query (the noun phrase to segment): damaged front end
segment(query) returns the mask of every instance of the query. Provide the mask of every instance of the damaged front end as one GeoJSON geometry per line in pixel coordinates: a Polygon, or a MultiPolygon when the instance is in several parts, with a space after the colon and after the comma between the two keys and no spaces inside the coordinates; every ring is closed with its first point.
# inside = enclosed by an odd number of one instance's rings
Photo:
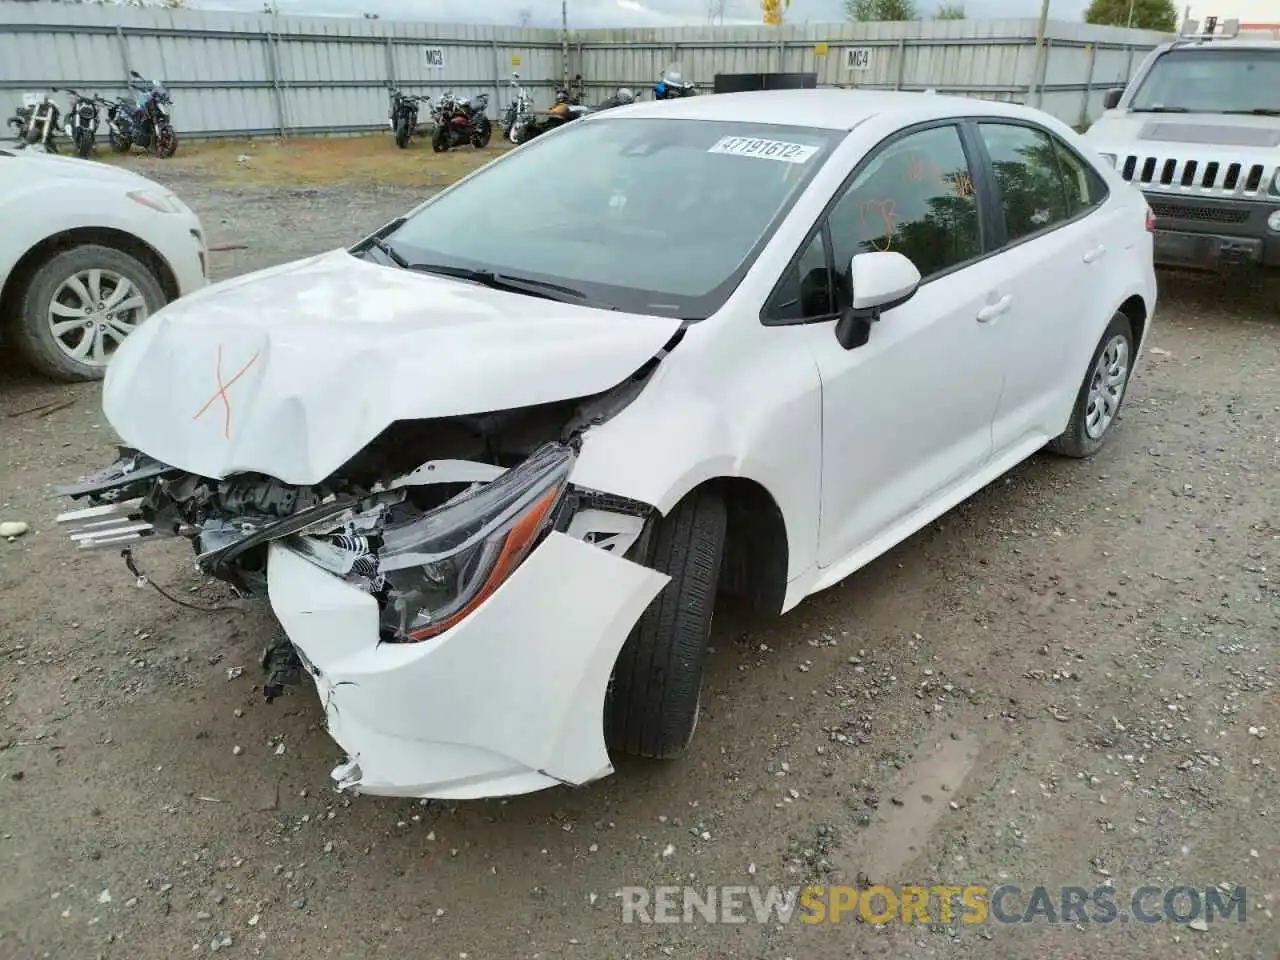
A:
{"type": "Polygon", "coordinates": [[[152,538],[186,537],[193,543],[199,568],[247,595],[268,599],[303,667],[316,683],[332,734],[350,758],[333,773],[339,787],[397,796],[472,797],[519,793],[559,783],[580,784],[611,772],[601,727],[604,694],[613,663],[634,622],[668,579],[624,558],[653,510],[648,505],[572,486],[571,476],[585,430],[605,419],[643,386],[642,378],[586,403],[561,403],[472,417],[396,424],[318,486],[297,486],[252,473],[218,479],[196,476],[128,449],[103,473],[54,492],[91,504],[58,517],[82,549],[125,548],[152,538]],[[424,462],[417,459],[427,449],[443,455],[424,462]]]}

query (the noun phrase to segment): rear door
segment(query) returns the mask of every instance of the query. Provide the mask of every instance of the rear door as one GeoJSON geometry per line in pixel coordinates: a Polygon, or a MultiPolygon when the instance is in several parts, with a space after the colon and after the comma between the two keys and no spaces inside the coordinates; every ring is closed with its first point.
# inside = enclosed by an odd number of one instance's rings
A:
{"type": "Polygon", "coordinates": [[[975,122],[977,137],[987,154],[1004,230],[1000,261],[1011,300],[1008,311],[994,322],[1003,359],[1004,387],[993,423],[992,437],[994,456],[1015,447],[1046,442],[1062,428],[1064,388],[1076,385],[1083,372],[1065,361],[1077,353],[1069,348],[1081,336],[1091,336],[1107,307],[1101,303],[1106,286],[1095,277],[1117,253],[1107,246],[1106,183],[1056,135],[1032,122],[1006,119],[986,119],[975,122]]]}

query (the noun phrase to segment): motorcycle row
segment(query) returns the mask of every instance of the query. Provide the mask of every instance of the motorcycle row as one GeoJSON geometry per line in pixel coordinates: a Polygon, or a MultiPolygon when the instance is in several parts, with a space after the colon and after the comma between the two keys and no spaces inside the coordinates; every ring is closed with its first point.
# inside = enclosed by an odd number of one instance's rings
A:
{"type": "Polygon", "coordinates": [[[125,153],[137,146],[158,157],[173,157],[179,142],[170,119],[171,95],[161,80],[149,81],[136,71],[131,71],[130,87],[137,95],[120,96],[113,100],[67,88],[54,88],[53,92],[66,93],[70,99],[65,115],[49,94],[30,96],[8,121],[21,148],[40,146],[49,153],[58,153],[58,139],[65,134],[77,156],[88,158],[93,151],[104,111],[111,148],[118,153],[125,153]]]}
{"type": "MultiPolygon", "coordinates": [[[[407,94],[394,87],[389,87],[391,102],[389,121],[398,147],[406,148],[417,129],[420,104],[429,104],[433,122],[432,147],[436,153],[469,143],[475,150],[487,146],[492,136],[492,125],[486,114],[488,95],[480,94],[473,98],[459,97],[447,91],[433,104],[431,96],[407,94]]],[[[500,121],[504,138],[517,145],[586,115],[635,102],[636,96],[630,88],[622,87],[600,104],[592,106],[583,103],[581,73],[574,78],[574,89],[557,88],[553,106],[545,112],[535,111],[532,95],[520,84],[520,75],[514,72],[509,81],[512,88],[512,99],[500,121]]],[[[654,98],[658,100],[676,99],[694,95],[695,83],[684,80],[680,64],[674,63],[667,66],[654,88],[654,98]]]]}

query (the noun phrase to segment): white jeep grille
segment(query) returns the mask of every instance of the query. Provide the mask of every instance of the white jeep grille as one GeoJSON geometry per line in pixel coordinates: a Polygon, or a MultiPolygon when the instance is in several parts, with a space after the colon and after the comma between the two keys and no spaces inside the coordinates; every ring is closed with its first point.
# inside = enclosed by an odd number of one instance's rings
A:
{"type": "Polygon", "coordinates": [[[1176,157],[1128,154],[1118,157],[1117,168],[1124,179],[1141,187],[1163,192],[1215,197],[1261,198],[1267,194],[1276,169],[1260,163],[1246,163],[1176,157]]]}

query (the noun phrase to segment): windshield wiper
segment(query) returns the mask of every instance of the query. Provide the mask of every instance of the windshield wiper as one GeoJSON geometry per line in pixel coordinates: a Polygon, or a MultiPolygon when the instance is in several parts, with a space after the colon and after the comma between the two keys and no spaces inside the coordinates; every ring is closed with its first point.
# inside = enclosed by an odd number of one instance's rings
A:
{"type": "Polygon", "coordinates": [[[367,239],[368,245],[377,249],[389,259],[398,267],[406,269],[410,267],[409,262],[401,255],[384,239],[378,236],[374,236],[367,239]]]}
{"type": "Polygon", "coordinates": [[[1223,110],[1218,112],[1231,115],[1247,115],[1270,116],[1280,116],[1280,109],[1274,108],[1260,107],[1256,108],[1237,110],[1223,110]]]}
{"type": "Polygon", "coordinates": [[[1143,108],[1130,108],[1130,112],[1139,113],[1145,112],[1154,113],[1188,113],[1192,112],[1188,108],[1173,106],[1154,106],[1143,108]]]}
{"type": "Polygon", "coordinates": [[[563,302],[567,299],[586,300],[587,294],[573,288],[546,281],[497,273],[493,271],[440,264],[417,263],[406,266],[410,269],[472,282],[489,288],[532,295],[563,302]]]}

